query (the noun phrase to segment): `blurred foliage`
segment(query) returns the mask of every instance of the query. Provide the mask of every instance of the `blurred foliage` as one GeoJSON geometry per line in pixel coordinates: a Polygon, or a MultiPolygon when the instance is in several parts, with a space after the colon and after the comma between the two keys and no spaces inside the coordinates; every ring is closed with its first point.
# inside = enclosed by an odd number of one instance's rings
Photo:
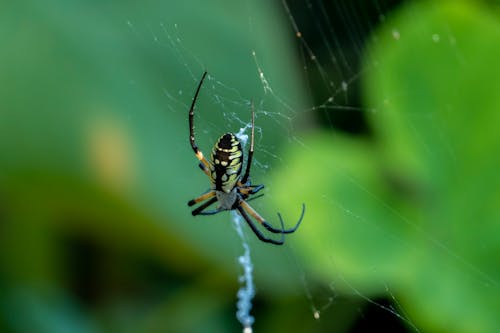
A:
{"type": "MultiPolygon", "coordinates": [[[[240,329],[235,317],[239,268],[236,258],[243,250],[228,215],[194,219],[185,203],[207,189],[209,183],[198,167],[188,141],[187,111],[198,80],[206,68],[211,73],[200,96],[197,129],[199,144],[206,151],[215,139],[205,128],[214,127],[216,135],[242,125],[227,122],[222,112],[217,112],[216,97],[249,100],[233,108],[244,118],[250,119],[250,97],[258,99],[263,93],[251,50],[257,51],[260,65],[270,69],[265,72],[278,78],[272,83],[275,89],[286,89],[295,105],[305,105],[299,84],[289,84],[295,66],[284,23],[275,27],[279,9],[263,0],[244,9],[230,0],[201,6],[197,1],[169,2],[150,1],[136,2],[107,1],[101,2],[51,0],[43,3],[36,1],[9,1],[0,3],[0,73],[0,321],[0,332],[143,332],[234,331],[240,329]],[[220,82],[233,88],[222,89],[220,82]]],[[[293,266],[283,259],[285,249],[276,249],[269,255],[269,248],[256,242],[254,255],[261,254],[257,270],[260,291],[288,292],[297,282],[286,278],[293,266]],[[267,274],[266,267],[279,268],[267,274]]],[[[273,131],[271,122],[266,140],[276,140],[280,132],[273,131]]]]}
{"type": "MultiPolygon", "coordinates": [[[[200,145],[206,152],[219,133],[242,126],[217,110],[225,97],[260,101],[264,93],[251,52],[255,50],[275,93],[299,110],[307,104],[298,64],[293,57],[292,38],[282,8],[263,0],[242,3],[222,0],[205,4],[194,1],[173,2],[53,1],[11,1],[0,3],[0,210],[0,332],[229,332],[241,330],[234,316],[238,270],[236,258],[243,250],[227,216],[192,218],[185,203],[209,186],[188,145],[187,108],[201,72],[207,68],[211,74],[199,98],[196,129],[200,145]],[[222,82],[227,87],[220,96],[222,82]]],[[[262,164],[272,166],[272,177],[263,178],[263,172],[254,167],[254,180],[272,184],[272,193],[255,206],[266,216],[273,217],[278,206],[288,222],[298,214],[301,201],[307,202],[306,219],[288,247],[270,247],[251,238],[258,292],[254,313],[257,331],[347,331],[362,304],[359,297],[340,296],[333,311],[319,323],[312,318],[297,267],[313,272],[307,289],[335,283],[345,295],[353,292],[346,281],[365,295],[382,296],[387,282],[417,326],[430,330],[491,331],[499,325],[494,310],[498,308],[498,226],[498,140],[494,133],[500,107],[493,94],[498,90],[498,18],[485,8],[466,3],[426,3],[406,7],[377,33],[377,40],[367,54],[366,104],[378,106],[371,120],[377,134],[376,143],[361,142],[335,135],[313,134],[303,141],[307,149],[300,149],[283,134],[289,128],[257,114],[257,123],[266,136],[258,136],[259,145],[282,156],[283,165],[267,154],[257,155],[262,164]],[[397,41],[391,36],[395,26],[402,37],[397,41]],[[294,179],[295,192],[290,191],[290,179],[294,179]]],[[[266,98],[266,108],[286,113],[277,98],[266,98]]],[[[244,119],[249,112],[249,103],[229,106],[244,119]]]]}
{"type": "MultiPolygon", "coordinates": [[[[300,232],[301,252],[306,263],[327,281],[334,279],[336,287],[347,293],[376,295],[389,290],[401,301],[411,324],[426,332],[495,332],[500,328],[500,265],[498,259],[500,252],[500,138],[497,133],[500,122],[500,100],[495,94],[500,88],[498,60],[500,56],[500,22],[497,11],[468,2],[429,2],[409,4],[375,34],[376,42],[369,45],[365,60],[369,73],[364,76],[365,104],[375,107],[369,117],[376,139],[372,142],[363,142],[338,135],[312,135],[305,144],[310,150],[295,150],[292,166],[282,177],[280,199],[291,193],[285,179],[307,174],[310,181],[299,184],[292,198],[308,197],[308,218],[300,232]],[[328,172],[311,173],[311,161],[328,172]]],[[[277,200],[281,206],[286,204],[286,200],[277,200]]]]}

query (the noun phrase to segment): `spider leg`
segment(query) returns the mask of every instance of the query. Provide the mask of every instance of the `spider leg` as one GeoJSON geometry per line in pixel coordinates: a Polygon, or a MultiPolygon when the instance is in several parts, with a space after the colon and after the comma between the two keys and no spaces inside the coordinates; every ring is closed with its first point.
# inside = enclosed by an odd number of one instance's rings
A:
{"type": "Polygon", "coordinates": [[[208,170],[207,168],[204,164],[200,162],[199,165],[200,169],[209,176],[210,176],[209,168],[208,170]]]}
{"type": "Polygon", "coordinates": [[[206,193],[205,193],[198,197],[189,201],[188,204],[188,206],[192,206],[202,201],[215,197],[216,193],[215,191],[210,191],[206,193]]]}
{"type": "MultiPolygon", "coordinates": [[[[284,230],[283,229],[283,233],[293,233],[299,226],[302,221],[303,218],[305,213],[305,205],[303,202],[302,206],[302,210],[301,215],[298,221],[294,227],[290,229],[284,230]]],[[[278,212],[277,214],[280,220],[282,225],[284,224],[283,221],[281,214],[278,212]]]]}
{"type": "MultiPolygon", "coordinates": [[[[284,235],[283,232],[280,240],[278,240],[272,239],[265,236],[262,233],[255,225],[251,220],[247,213],[246,212],[241,206],[237,206],[237,208],[241,215],[243,217],[254,233],[258,238],[260,240],[267,243],[271,243],[276,245],[280,245],[284,244],[284,235]]],[[[282,223],[282,228],[284,228],[283,224],[282,223]]]]}
{"type": "Polygon", "coordinates": [[[207,176],[211,176],[209,171],[211,166],[209,161],[205,158],[203,154],[199,149],[195,142],[194,125],[194,111],[197,98],[204,80],[207,74],[206,70],[202,76],[195,93],[189,112],[189,118],[190,138],[189,136],[191,146],[196,156],[200,161],[203,166],[202,169],[207,176]]]}
{"type": "Polygon", "coordinates": [[[262,183],[261,185],[249,186],[245,186],[241,187],[238,189],[239,193],[240,193],[247,196],[253,194],[255,194],[265,187],[264,186],[262,183]]]}
{"type": "Polygon", "coordinates": [[[217,201],[217,199],[216,197],[212,197],[211,199],[205,202],[201,205],[192,211],[192,215],[194,216],[199,215],[212,215],[217,213],[221,210],[218,210],[203,212],[204,208],[205,209],[217,201]]]}
{"type": "Polygon", "coordinates": [[[253,197],[247,198],[247,196],[243,196],[243,199],[247,202],[251,201],[255,199],[257,199],[265,195],[264,194],[264,193],[257,195],[253,197]]]}
{"type": "Polygon", "coordinates": [[[243,177],[241,181],[244,185],[246,185],[249,178],[250,170],[251,165],[254,151],[254,105],[252,100],[252,120],[251,137],[251,141],[249,150],[248,155],[246,169],[243,177]]]}
{"type": "Polygon", "coordinates": [[[207,211],[203,211],[198,214],[200,215],[214,215],[220,212],[224,211],[224,209],[217,208],[217,209],[207,211]]]}
{"type": "MultiPolygon", "coordinates": [[[[281,230],[273,227],[268,223],[266,222],[264,218],[257,213],[248,203],[243,200],[240,201],[240,206],[250,214],[254,218],[260,223],[269,231],[275,233],[281,233],[286,234],[293,233],[299,226],[303,218],[305,211],[305,204],[302,205],[302,212],[300,217],[298,221],[294,227],[290,229],[284,229],[284,226],[281,230]]],[[[280,213],[278,213],[279,220],[283,227],[284,223],[280,213]]]]}

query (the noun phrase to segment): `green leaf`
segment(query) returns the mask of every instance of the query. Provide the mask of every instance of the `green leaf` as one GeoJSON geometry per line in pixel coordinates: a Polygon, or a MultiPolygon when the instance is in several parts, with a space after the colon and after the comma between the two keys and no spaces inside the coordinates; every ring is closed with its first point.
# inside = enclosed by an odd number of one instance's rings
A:
{"type": "MultiPolygon", "coordinates": [[[[228,213],[210,217],[193,217],[186,203],[209,188],[210,182],[202,172],[189,144],[188,109],[198,81],[206,69],[209,73],[197,104],[196,125],[197,142],[207,156],[219,134],[237,130],[250,120],[252,99],[258,109],[275,112],[274,98],[266,98],[258,68],[262,69],[278,94],[294,105],[303,105],[305,97],[295,77],[290,35],[276,5],[266,1],[243,3],[224,0],[213,2],[186,1],[98,2],[49,0],[43,1],[6,1],[0,5],[0,38],[3,42],[0,57],[0,265],[0,289],[9,289],[17,285],[27,285],[35,289],[62,289],[78,303],[79,284],[72,280],[80,268],[78,258],[73,261],[70,243],[72,237],[88,242],[96,258],[103,258],[102,272],[85,271],[104,285],[94,286],[89,307],[98,312],[91,302],[115,304],[123,301],[98,278],[111,271],[108,284],[119,289],[124,268],[116,264],[122,260],[138,277],[145,273],[131,261],[140,254],[173,276],[181,275],[184,280],[217,280],[217,291],[223,299],[233,301],[237,288],[239,267],[236,258],[243,250],[228,213]]],[[[296,280],[284,279],[293,268],[278,249],[264,256],[269,249],[257,246],[254,255],[267,265],[281,268],[269,273],[264,269],[255,269],[261,290],[286,290],[286,286],[297,284],[296,280]]],[[[190,298],[166,300],[165,309],[198,309],[197,305],[210,303],[210,297],[197,282],[184,282],[190,298]]],[[[271,117],[263,117],[257,111],[256,124],[267,136],[258,143],[278,145],[284,140],[287,128],[271,117]]],[[[168,278],[154,284],[149,281],[133,281],[137,289],[176,288],[168,278]]],[[[276,160],[264,154],[255,159],[266,166],[276,160]]],[[[40,313],[47,320],[57,320],[57,310],[40,313]]],[[[185,317],[179,324],[197,325],[196,316],[185,317]]],[[[280,110],[280,116],[288,118],[290,110],[280,110]]],[[[205,331],[221,331],[216,328],[204,327],[205,331]]],[[[3,311],[0,315],[0,331],[3,321],[3,311]]]]}
{"type": "Polygon", "coordinates": [[[500,89],[500,22],[498,15],[487,7],[465,2],[419,2],[404,7],[376,33],[376,42],[368,48],[365,62],[368,74],[364,79],[366,105],[375,111],[368,116],[375,131],[376,143],[357,142],[337,135],[312,136],[304,142],[308,150],[296,149],[289,169],[283,171],[279,191],[284,199],[280,205],[306,200],[307,212],[299,233],[304,260],[327,282],[335,281],[335,286],[349,293],[379,294],[388,290],[399,297],[410,322],[422,331],[493,332],[500,327],[498,316],[500,288],[500,266],[498,260],[500,249],[500,177],[498,171],[500,164],[500,137],[497,132],[500,121],[500,100],[496,94],[500,89]],[[296,179],[307,176],[292,192],[284,179],[296,179]]]}

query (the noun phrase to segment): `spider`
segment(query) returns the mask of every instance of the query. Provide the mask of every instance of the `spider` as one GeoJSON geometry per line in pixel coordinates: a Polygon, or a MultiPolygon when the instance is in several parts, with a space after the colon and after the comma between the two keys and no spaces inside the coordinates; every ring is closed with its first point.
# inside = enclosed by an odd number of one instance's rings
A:
{"type": "Polygon", "coordinates": [[[284,234],[293,233],[301,223],[305,212],[305,205],[302,203],[302,213],[296,225],[290,229],[285,229],[283,219],[278,212],[281,229],[274,228],[246,202],[264,195],[252,196],[264,188],[264,185],[251,185],[250,179],[250,171],[254,150],[254,113],[252,104],[252,116],[251,139],[245,172],[241,178],[243,159],[243,151],[240,143],[233,133],[226,133],[221,136],[213,147],[210,162],[206,159],[195,143],[194,124],[194,112],[196,101],[207,72],[205,71],[202,76],[195,93],[189,112],[190,144],[196,156],[200,162],[199,167],[209,177],[211,184],[211,190],[188,202],[188,207],[199,203],[204,202],[192,211],[192,215],[212,215],[227,210],[237,210],[245,220],[258,238],[264,242],[279,245],[284,244],[284,234]],[[260,231],[250,217],[251,216],[272,233],[281,234],[281,239],[268,238],[260,231]],[[220,206],[213,210],[204,210],[218,201],[220,206]]]}

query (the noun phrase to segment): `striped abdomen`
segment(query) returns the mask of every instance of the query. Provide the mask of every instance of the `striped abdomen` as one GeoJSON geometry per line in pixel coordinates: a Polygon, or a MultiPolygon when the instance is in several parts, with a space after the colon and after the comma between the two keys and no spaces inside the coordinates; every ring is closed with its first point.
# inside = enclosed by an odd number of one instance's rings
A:
{"type": "Polygon", "coordinates": [[[241,173],[243,154],[240,143],[232,133],[226,133],[219,138],[212,151],[211,158],[212,165],[211,176],[211,180],[217,191],[221,191],[228,193],[235,187],[241,173]]]}

